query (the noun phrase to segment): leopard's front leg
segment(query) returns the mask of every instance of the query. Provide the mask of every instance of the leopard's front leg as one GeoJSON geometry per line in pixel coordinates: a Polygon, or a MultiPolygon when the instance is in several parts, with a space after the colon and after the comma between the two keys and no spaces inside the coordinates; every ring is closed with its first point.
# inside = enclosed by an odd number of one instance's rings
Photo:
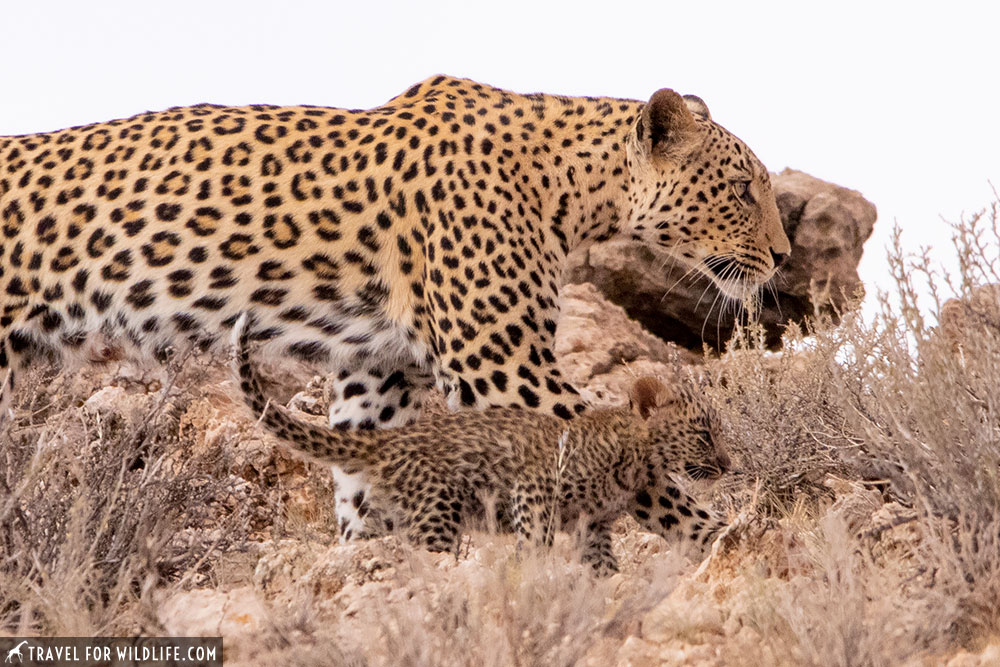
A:
{"type": "Polygon", "coordinates": [[[554,341],[559,312],[554,288],[537,288],[537,294],[528,298],[531,292],[526,286],[500,285],[498,294],[482,299],[454,300],[449,310],[431,308],[437,331],[447,333],[438,339],[435,372],[438,385],[446,395],[451,410],[500,406],[513,406],[546,412],[569,420],[588,408],[576,389],[564,379],[558,367],[554,352],[554,341]],[[455,311],[459,304],[469,311],[455,311]]]}

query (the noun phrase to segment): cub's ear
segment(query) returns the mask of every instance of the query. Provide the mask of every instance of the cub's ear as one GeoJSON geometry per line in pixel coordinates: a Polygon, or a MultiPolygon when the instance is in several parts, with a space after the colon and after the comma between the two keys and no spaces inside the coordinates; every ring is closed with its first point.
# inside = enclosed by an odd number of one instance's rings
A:
{"type": "Polygon", "coordinates": [[[711,114],[706,104],[703,99],[696,95],[687,94],[683,96],[683,98],[689,111],[693,114],[697,115],[707,120],[711,120],[711,114]]]}
{"type": "Polygon", "coordinates": [[[645,376],[636,380],[629,393],[630,408],[642,418],[647,419],[658,408],[668,403],[675,398],[674,393],[656,378],[649,376],[645,376]]]}
{"type": "Polygon", "coordinates": [[[671,89],[662,89],[655,92],[641,112],[635,128],[637,141],[647,154],[671,160],[681,160],[700,143],[701,135],[695,119],[684,98],[671,89]]]}

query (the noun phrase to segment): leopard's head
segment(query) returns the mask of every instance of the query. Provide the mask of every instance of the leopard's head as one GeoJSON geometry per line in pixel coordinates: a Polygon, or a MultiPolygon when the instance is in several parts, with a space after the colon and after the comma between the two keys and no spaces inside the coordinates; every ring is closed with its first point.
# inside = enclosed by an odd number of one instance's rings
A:
{"type": "Polygon", "coordinates": [[[713,121],[705,103],[696,96],[683,97],[670,89],[660,89],[642,108],[626,142],[630,215],[626,231],[633,238],[659,248],[682,263],[705,274],[730,298],[745,299],[771,278],[791,247],[784,231],[766,168],[741,140],[713,121]]]}
{"type": "Polygon", "coordinates": [[[646,423],[648,435],[643,449],[651,484],[661,486],[668,477],[682,474],[695,479],[716,479],[730,469],[730,458],[716,438],[717,417],[709,401],[697,392],[694,385],[686,382],[678,382],[667,385],[652,377],[641,377],[633,384],[629,396],[631,409],[646,423]]]}

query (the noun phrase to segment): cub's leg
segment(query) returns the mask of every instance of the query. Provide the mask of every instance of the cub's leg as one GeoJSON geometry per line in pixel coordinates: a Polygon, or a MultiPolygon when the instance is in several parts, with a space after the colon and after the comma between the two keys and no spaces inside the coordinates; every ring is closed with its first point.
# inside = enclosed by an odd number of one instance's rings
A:
{"type": "Polygon", "coordinates": [[[619,570],[618,563],[612,549],[611,525],[609,521],[603,520],[590,522],[586,530],[582,555],[583,562],[590,564],[598,576],[609,576],[619,570]]]}
{"type": "MultiPolygon", "coordinates": [[[[352,366],[343,368],[334,376],[329,419],[331,427],[346,429],[362,429],[387,428],[411,424],[419,415],[424,394],[432,385],[431,377],[412,364],[401,369],[360,362],[352,366]]],[[[337,515],[341,542],[377,536],[385,533],[388,527],[382,519],[380,511],[369,504],[369,487],[364,474],[348,474],[333,465],[333,474],[336,485],[335,510],[337,515]]]]}
{"type": "Polygon", "coordinates": [[[553,494],[544,492],[540,486],[544,486],[546,482],[519,481],[514,484],[511,493],[511,516],[519,550],[525,542],[533,545],[544,544],[551,547],[557,527],[553,519],[552,509],[553,494]]]}
{"type": "Polygon", "coordinates": [[[673,482],[668,482],[662,490],[650,489],[639,491],[636,495],[632,513],[643,528],[649,531],[660,535],[672,543],[692,543],[701,551],[727,524],[673,482]]]}
{"type": "Polygon", "coordinates": [[[419,493],[421,497],[415,499],[411,509],[406,512],[405,517],[408,538],[413,543],[434,552],[449,552],[458,555],[462,504],[443,482],[434,483],[430,481],[419,493]]]}

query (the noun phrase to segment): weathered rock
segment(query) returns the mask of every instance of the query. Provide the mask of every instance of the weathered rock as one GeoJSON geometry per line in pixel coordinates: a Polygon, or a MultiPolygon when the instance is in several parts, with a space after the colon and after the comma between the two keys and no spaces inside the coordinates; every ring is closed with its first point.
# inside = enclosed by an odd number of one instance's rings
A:
{"type": "MultiPolygon", "coordinates": [[[[763,291],[760,321],[766,329],[768,345],[777,349],[787,321],[801,322],[818,309],[835,316],[848,306],[857,291],[864,289],[856,272],[865,241],[871,236],[877,209],[857,192],[819,180],[799,171],[788,169],[771,177],[785,229],[792,244],[792,253],[777,275],[763,291]]],[[[718,351],[731,336],[739,309],[721,295],[709,280],[639,243],[619,241],[595,246],[572,256],[565,283],[593,282],[612,302],[620,305],[651,332],[664,339],[700,353],[704,344],[718,351]]]]}
{"type": "Polygon", "coordinates": [[[953,657],[947,662],[947,667],[983,667],[1000,664],[1000,644],[994,643],[978,653],[970,653],[966,651],[961,651],[953,657]]]}
{"type": "Polygon", "coordinates": [[[666,379],[676,375],[680,366],[700,363],[702,357],[650,334],[621,307],[610,302],[591,284],[564,285],[561,296],[561,315],[556,335],[555,350],[562,371],[593,405],[611,405],[623,402],[635,377],[651,375],[666,379]]]}
{"type": "Polygon", "coordinates": [[[968,354],[970,349],[983,344],[985,339],[991,339],[996,342],[1000,342],[1000,284],[989,284],[976,288],[967,299],[950,299],[942,307],[939,320],[940,324],[939,332],[943,335],[944,339],[957,353],[968,354]]]}
{"type": "Polygon", "coordinates": [[[833,504],[828,510],[828,516],[837,521],[841,522],[850,534],[855,534],[869,525],[872,515],[880,510],[883,506],[881,495],[878,491],[859,482],[842,479],[828,475],[823,484],[835,494],[835,500],[833,504]]]}
{"type": "Polygon", "coordinates": [[[390,536],[377,539],[325,546],[288,539],[271,543],[258,561],[253,577],[255,585],[271,598],[291,603],[300,590],[308,590],[313,595],[324,600],[332,600],[349,586],[359,588],[371,583],[389,583],[396,587],[403,587],[406,577],[399,570],[406,564],[418,559],[429,562],[444,556],[415,550],[397,537],[390,536]]]}
{"type": "Polygon", "coordinates": [[[857,272],[864,245],[872,233],[877,214],[875,206],[855,191],[826,182],[799,171],[787,169],[772,178],[784,227],[792,243],[792,253],[780,272],[776,286],[780,294],[808,299],[813,283],[820,293],[827,292],[837,305],[844,303],[841,299],[850,297],[857,287],[861,287],[857,272]]]}
{"type": "Polygon", "coordinates": [[[157,606],[157,619],[171,636],[224,636],[228,639],[238,638],[245,639],[259,632],[267,624],[267,611],[260,601],[258,594],[251,587],[242,587],[228,592],[204,589],[189,591],[178,591],[165,595],[157,606]]]}

